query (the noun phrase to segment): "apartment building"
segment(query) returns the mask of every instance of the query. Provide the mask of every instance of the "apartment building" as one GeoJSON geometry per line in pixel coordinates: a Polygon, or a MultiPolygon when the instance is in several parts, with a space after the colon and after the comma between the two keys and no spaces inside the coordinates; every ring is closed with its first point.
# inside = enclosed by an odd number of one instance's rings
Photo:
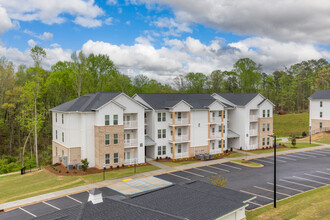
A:
{"type": "Polygon", "coordinates": [[[151,144],[146,144],[146,155],[151,158],[164,157],[168,157],[176,159],[181,158],[191,157],[196,154],[205,153],[215,154],[224,152],[227,148],[227,110],[233,107],[221,102],[208,94],[189,94],[173,93],[169,94],[149,93],[138,93],[133,96],[134,99],[146,106],[145,115],[145,129],[146,139],[150,140],[151,144]]]}
{"type": "Polygon", "coordinates": [[[234,106],[228,110],[228,120],[227,122],[229,131],[234,134],[228,136],[228,148],[241,148],[245,150],[259,149],[265,147],[271,147],[273,142],[273,138],[269,136],[273,134],[273,112],[274,104],[269,100],[258,93],[235,94],[233,93],[216,93],[211,96],[227,105],[234,106]]]}
{"type": "Polygon", "coordinates": [[[144,155],[145,136],[144,135],[144,106],[123,93],[107,93],[102,92],[93,94],[87,94],[51,109],[53,118],[53,137],[52,141],[53,159],[53,163],[61,162],[65,165],[80,163],[82,159],[87,158],[90,167],[103,168],[104,164],[107,167],[128,164],[141,163],[145,162],[144,155]]]}
{"type": "Polygon", "coordinates": [[[322,131],[326,131],[330,130],[330,90],[319,90],[312,94],[309,98],[309,110],[310,112],[309,117],[309,121],[310,131],[312,134],[317,133],[322,131]]]}

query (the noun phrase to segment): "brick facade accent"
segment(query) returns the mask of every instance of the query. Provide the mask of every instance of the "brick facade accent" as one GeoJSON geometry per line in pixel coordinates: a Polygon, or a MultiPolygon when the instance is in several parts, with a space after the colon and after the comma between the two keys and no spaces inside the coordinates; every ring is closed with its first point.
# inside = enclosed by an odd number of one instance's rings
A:
{"type": "Polygon", "coordinates": [[[81,159],[81,147],[78,147],[68,148],[54,141],[52,141],[52,162],[53,164],[61,162],[59,161],[59,157],[66,156],[68,157],[68,164],[73,164],[80,163],[81,159]]]}
{"type": "Polygon", "coordinates": [[[267,117],[269,118],[259,118],[258,121],[258,148],[261,149],[263,148],[261,147],[268,147],[273,145],[273,138],[268,136],[273,134],[273,118],[271,117],[267,117]],[[265,145],[262,145],[262,139],[265,138],[265,145]],[[267,124],[271,124],[270,125],[269,131],[267,131],[267,124]],[[269,145],[267,145],[267,138],[270,138],[269,143],[269,145]],[[265,131],[263,131],[263,124],[265,124],[265,131]]]}
{"type": "Polygon", "coordinates": [[[115,167],[115,166],[124,164],[124,126],[122,125],[114,125],[112,126],[94,126],[95,136],[95,167],[99,168],[103,168],[103,163],[105,163],[105,154],[110,154],[110,164],[106,164],[107,169],[111,166],[115,167]],[[105,137],[106,133],[110,135],[110,143],[109,145],[105,145],[105,137]],[[118,134],[118,144],[114,144],[114,134],[118,134]],[[118,153],[118,163],[114,163],[114,153],[118,153]]]}
{"type": "Polygon", "coordinates": [[[201,146],[191,147],[190,152],[190,157],[192,157],[196,154],[202,154],[209,153],[209,146],[207,145],[205,146],[201,146]]]}
{"type": "MultiPolygon", "coordinates": [[[[330,126],[330,120],[320,119],[311,119],[311,129],[314,134],[316,131],[320,131],[320,122],[322,122],[322,127],[325,128],[329,128],[330,126]]],[[[305,132],[308,134],[308,131],[305,132]]]]}

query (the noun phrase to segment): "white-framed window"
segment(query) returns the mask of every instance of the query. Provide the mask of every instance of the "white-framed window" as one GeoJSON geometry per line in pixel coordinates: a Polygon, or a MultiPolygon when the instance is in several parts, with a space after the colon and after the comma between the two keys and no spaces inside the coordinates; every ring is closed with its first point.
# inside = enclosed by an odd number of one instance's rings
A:
{"type": "Polygon", "coordinates": [[[265,124],[263,124],[262,127],[262,131],[265,131],[265,124]]]}
{"type": "Polygon", "coordinates": [[[180,112],[178,112],[178,119],[180,120],[182,117],[182,113],[180,112]]]}
{"type": "Polygon", "coordinates": [[[165,122],[166,120],[166,113],[164,111],[162,114],[162,121],[165,122]]]}
{"type": "Polygon", "coordinates": [[[215,131],[215,128],[213,126],[212,128],[212,132],[214,135],[215,131]]]}
{"type": "Polygon", "coordinates": [[[110,125],[110,119],[109,115],[105,115],[105,125],[110,125]]]}
{"type": "Polygon", "coordinates": [[[225,109],[223,112],[223,118],[226,118],[225,109]]]}
{"type": "Polygon", "coordinates": [[[262,144],[264,147],[265,143],[265,138],[263,138],[262,140],[262,144]]]}
{"type": "Polygon", "coordinates": [[[218,132],[222,132],[222,125],[219,125],[218,128],[218,132]]]}
{"type": "Polygon", "coordinates": [[[320,123],[320,128],[324,127],[323,126],[323,123],[321,121],[320,123]]]}
{"type": "Polygon", "coordinates": [[[178,144],[178,153],[181,153],[182,151],[182,145],[180,144],[178,144]]]}
{"type": "Polygon", "coordinates": [[[171,145],[171,151],[170,149],[172,155],[173,153],[173,147],[171,145]]]}
{"type": "Polygon", "coordinates": [[[270,141],[269,143],[270,138],[268,136],[267,139],[267,145],[269,145],[270,141]]]}
{"type": "Polygon", "coordinates": [[[58,131],[56,129],[56,136],[55,134],[56,137],[56,141],[58,138],[58,131]]]}
{"type": "Polygon", "coordinates": [[[178,136],[181,136],[182,134],[182,129],[180,128],[178,128],[178,136]]]}
{"type": "Polygon", "coordinates": [[[105,145],[109,145],[110,143],[110,135],[109,134],[105,134],[105,145]]]}
{"type": "Polygon", "coordinates": [[[322,118],[323,114],[324,113],[320,112],[320,118],[322,118]]]}
{"type": "Polygon", "coordinates": [[[162,118],[162,113],[159,112],[158,115],[158,122],[161,122],[162,118]]]}
{"type": "Polygon", "coordinates": [[[219,117],[222,118],[222,111],[219,111],[219,117]]]}
{"type": "Polygon", "coordinates": [[[216,143],[212,142],[212,150],[216,149],[215,148],[215,144],[216,143]]]}
{"type": "Polygon", "coordinates": [[[118,144],[118,134],[114,134],[114,144],[118,144]]]}
{"type": "Polygon", "coordinates": [[[114,163],[118,163],[118,153],[114,153],[114,163]]]}
{"type": "Polygon", "coordinates": [[[162,146],[162,154],[165,155],[166,155],[166,146],[162,146]]]}
{"type": "Polygon", "coordinates": [[[218,148],[221,148],[221,144],[222,140],[219,140],[218,143],[218,148]]]}
{"type": "Polygon", "coordinates": [[[118,125],[118,115],[113,115],[113,123],[114,125],[118,125]]]}
{"type": "Polygon", "coordinates": [[[324,102],[320,101],[320,107],[323,107],[323,103],[324,102]]]}
{"type": "Polygon", "coordinates": [[[263,117],[266,117],[266,110],[263,110],[263,117]]]}
{"type": "Polygon", "coordinates": [[[223,142],[223,148],[225,148],[225,144],[226,144],[224,139],[223,142]]]}
{"type": "Polygon", "coordinates": [[[64,132],[62,132],[62,142],[64,142],[64,132]]]}
{"type": "Polygon", "coordinates": [[[225,130],[225,125],[223,125],[223,133],[225,133],[226,129],[225,130]]]}
{"type": "Polygon", "coordinates": [[[57,113],[55,113],[55,120],[57,123],[57,113]]]}
{"type": "Polygon", "coordinates": [[[105,164],[110,164],[110,154],[105,154],[105,164]]]}
{"type": "Polygon", "coordinates": [[[268,122],[267,127],[267,131],[270,131],[270,124],[268,122]]]}
{"type": "Polygon", "coordinates": [[[267,117],[270,117],[270,110],[268,108],[267,113],[267,117]]]}
{"type": "Polygon", "coordinates": [[[64,124],[64,114],[62,114],[62,124],[64,124]]]}
{"type": "Polygon", "coordinates": [[[161,156],[162,152],[162,147],[160,146],[158,146],[158,156],[161,156]]]}
{"type": "Polygon", "coordinates": [[[171,136],[173,136],[173,132],[172,128],[170,132],[171,136]]]}
{"type": "Polygon", "coordinates": [[[158,129],[158,139],[161,139],[162,137],[162,130],[160,129],[158,129]]]}
{"type": "Polygon", "coordinates": [[[166,129],[163,129],[162,132],[162,138],[166,138],[166,129]]]}

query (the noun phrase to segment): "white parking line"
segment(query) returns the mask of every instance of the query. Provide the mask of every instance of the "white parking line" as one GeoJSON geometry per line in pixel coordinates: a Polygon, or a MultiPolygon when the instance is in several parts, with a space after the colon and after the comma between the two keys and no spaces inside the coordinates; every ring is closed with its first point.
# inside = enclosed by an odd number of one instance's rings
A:
{"type": "MultiPolygon", "coordinates": [[[[265,191],[274,192],[273,190],[268,189],[256,186],[254,186],[255,188],[260,189],[265,191]]],[[[283,193],[277,191],[276,193],[286,196],[292,196],[284,193],[283,193]]]]}
{"type": "Polygon", "coordinates": [[[265,161],[258,158],[259,159],[252,159],[254,160],[261,161],[266,163],[275,164],[273,162],[265,161]]]}
{"type": "Polygon", "coordinates": [[[304,180],[317,183],[320,184],[328,185],[326,184],[328,183],[325,183],[313,180],[305,178],[294,176],[293,177],[295,178],[304,180]]]}
{"type": "Polygon", "coordinates": [[[263,206],[262,205],[258,203],[250,201],[246,202],[249,203],[250,203],[255,205],[259,207],[263,206]]]}
{"type": "Polygon", "coordinates": [[[280,181],[282,181],[294,184],[299,185],[313,189],[317,188],[312,186],[311,186],[299,183],[298,183],[291,181],[280,179],[280,181]]]}
{"type": "Polygon", "coordinates": [[[229,167],[240,170],[242,170],[242,168],[237,167],[228,165],[223,163],[218,165],[221,165],[229,167]]]}
{"type": "Polygon", "coordinates": [[[302,159],[307,159],[309,158],[300,157],[302,156],[290,155],[286,154],[285,156],[290,157],[302,159]]]}
{"type": "Polygon", "coordinates": [[[305,152],[304,152],[299,155],[304,154],[301,156],[313,157],[311,158],[316,158],[316,156],[306,154],[305,152]]]}
{"type": "Polygon", "coordinates": [[[44,201],[45,202],[41,202],[43,203],[58,210],[62,210],[61,209],[55,206],[48,203],[44,201]]]}
{"type": "Polygon", "coordinates": [[[194,175],[201,177],[205,177],[205,176],[198,174],[188,171],[184,170],[180,170],[183,172],[184,172],[194,175]]]}
{"type": "Polygon", "coordinates": [[[219,168],[211,165],[207,166],[209,167],[223,171],[227,172],[231,172],[230,171],[225,169],[219,168]]]}
{"type": "Polygon", "coordinates": [[[167,173],[167,174],[172,175],[176,177],[177,177],[187,180],[191,181],[191,179],[184,177],[171,173],[167,173]]]}
{"type": "Polygon", "coordinates": [[[323,154],[314,152],[308,151],[303,153],[308,154],[319,156],[327,156],[325,154],[327,153],[323,154]]]}
{"type": "Polygon", "coordinates": [[[328,167],[327,170],[330,170],[328,167]]]}
{"type": "Polygon", "coordinates": [[[330,180],[330,178],[322,177],[310,174],[304,173],[304,175],[306,175],[319,178],[321,179],[330,180]]]}
{"type": "Polygon", "coordinates": [[[241,192],[253,195],[263,198],[270,199],[268,200],[273,200],[273,199],[265,196],[253,193],[242,190],[240,190],[241,192]]]}
{"type": "Polygon", "coordinates": [[[321,171],[316,171],[316,172],[328,175],[330,175],[330,173],[328,173],[321,171]]]}
{"type": "Polygon", "coordinates": [[[328,148],[324,148],[326,149],[321,149],[321,151],[325,151],[330,152],[330,149],[328,148]]]}
{"type": "MultiPolygon", "coordinates": [[[[286,161],[276,158],[276,161],[282,162],[286,163],[286,161]]],[[[274,158],[266,158],[272,160],[274,161],[274,158]]]]}
{"type": "Polygon", "coordinates": [[[82,202],[68,195],[65,197],[67,197],[81,204],[82,204],[82,202]]]}
{"type": "Polygon", "coordinates": [[[37,216],[30,212],[26,210],[21,207],[18,208],[25,212],[29,214],[34,217],[38,217],[37,216]]]}
{"type": "Polygon", "coordinates": [[[218,174],[218,173],[206,170],[199,168],[195,168],[197,167],[193,168],[199,170],[213,174],[218,174]]]}
{"type": "Polygon", "coordinates": [[[279,157],[282,159],[294,161],[296,161],[296,159],[294,159],[286,157],[284,157],[284,158],[282,157],[286,155],[280,155],[279,157]]]}
{"type": "MultiPolygon", "coordinates": [[[[304,191],[296,189],[281,185],[277,184],[275,185],[278,187],[280,187],[288,189],[294,191],[300,192],[304,192],[304,191]]],[[[267,182],[267,184],[274,185],[273,183],[267,182]]]]}
{"type": "Polygon", "coordinates": [[[318,150],[317,153],[329,155],[330,153],[330,151],[318,150]]]}

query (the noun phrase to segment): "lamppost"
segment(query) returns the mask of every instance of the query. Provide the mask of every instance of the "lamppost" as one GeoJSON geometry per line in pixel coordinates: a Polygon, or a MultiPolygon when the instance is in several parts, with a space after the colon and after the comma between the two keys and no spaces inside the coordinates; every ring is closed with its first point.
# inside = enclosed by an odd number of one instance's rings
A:
{"type": "Polygon", "coordinates": [[[273,198],[274,202],[274,208],[276,208],[276,135],[268,135],[269,137],[273,137],[274,139],[274,200],[273,198]]]}
{"type": "Polygon", "coordinates": [[[309,141],[311,145],[311,134],[312,136],[311,126],[309,126],[309,137],[310,135],[309,141]]]}
{"type": "Polygon", "coordinates": [[[103,180],[105,180],[105,173],[106,167],[105,163],[103,163],[103,180]]]}
{"type": "Polygon", "coordinates": [[[134,173],[136,173],[136,160],[135,153],[135,149],[134,148],[132,149],[134,156],[134,173]]]}

